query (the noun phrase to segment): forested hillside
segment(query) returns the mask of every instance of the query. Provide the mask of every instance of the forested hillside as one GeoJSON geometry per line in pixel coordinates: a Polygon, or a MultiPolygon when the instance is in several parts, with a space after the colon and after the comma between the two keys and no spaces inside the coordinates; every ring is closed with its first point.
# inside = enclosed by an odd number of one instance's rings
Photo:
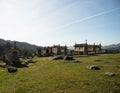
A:
{"type": "Polygon", "coordinates": [[[10,43],[11,46],[15,45],[14,44],[14,42],[16,42],[18,48],[19,47],[21,49],[34,50],[38,47],[38,46],[27,43],[26,42],[13,41],[8,40],[0,39],[0,45],[4,46],[9,43],[10,43]]]}

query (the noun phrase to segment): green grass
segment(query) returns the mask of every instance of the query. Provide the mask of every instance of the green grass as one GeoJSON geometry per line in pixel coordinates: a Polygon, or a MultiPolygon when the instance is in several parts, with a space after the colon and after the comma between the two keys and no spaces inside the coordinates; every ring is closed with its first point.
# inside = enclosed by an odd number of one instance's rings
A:
{"type": "Polygon", "coordinates": [[[6,69],[2,68],[0,68],[0,93],[120,93],[120,54],[106,54],[102,55],[96,56],[80,57],[75,59],[81,61],[81,63],[63,63],[66,61],[62,60],[49,60],[49,58],[47,57],[40,58],[36,57],[32,60],[36,61],[36,63],[32,65],[28,68],[18,68],[18,71],[15,73],[8,73],[6,69]],[[91,65],[97,65],[101,66],[101,70],[88,70],[86,67],[91,65]],[[112,72],[117,74],[117,76],[110,77],[108,76],[104,76],[105,71],[106,72],[112,72]]]}

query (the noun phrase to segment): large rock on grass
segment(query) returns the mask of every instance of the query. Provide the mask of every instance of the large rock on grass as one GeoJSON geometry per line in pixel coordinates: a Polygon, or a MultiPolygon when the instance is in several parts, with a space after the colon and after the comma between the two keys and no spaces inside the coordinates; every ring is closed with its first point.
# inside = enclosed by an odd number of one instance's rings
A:
{"type": "Polygon", "coordinates": [[[54,57],[51,59],[54,60],[64,59],[64,56],[62,55],[58,55],[54,57]]]}
{"type": "Polygon", "coordinates": [[[65,55],[64,60],[74,60],[73,56],[66,56],[65,55]]]}
{"type": "Polygon", "coordinates": [[[30,59],[26,59],[24,64],[22,65],[25,67],[29,67],[30,65],[36,63],[34,61],[30,59]]]}
{"type": "Polygon", "coordinates": [[[96,65],[92,65],[86,68],[89,68],[87,69],[94,70],[100,70],[100,67],[96,65]]]}
{"type": "Polygon", "coordinates": [[[17,71],[17,68],[13,66],[8,66],[7,68],[8,72],[12,73],[17,71]]]}
{"type": "Polygon", "coordinates": [[[26,59],[25,62],[26,64],[30,63],[34,63],[34,61],[30,59],[26,59]]]}
{"type": "Polygon", "coordinates": [[[2,63],[4,64],[0,64],[0,67],[5,68],[6,68],[6,63],[2,63]]]}

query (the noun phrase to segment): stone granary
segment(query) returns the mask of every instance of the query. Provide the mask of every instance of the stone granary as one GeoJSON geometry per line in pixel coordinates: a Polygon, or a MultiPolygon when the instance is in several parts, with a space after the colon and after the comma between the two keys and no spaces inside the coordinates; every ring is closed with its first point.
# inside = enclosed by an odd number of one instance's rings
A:
{"type": "Polygon", "coordinates": [[[86,55],[90,53],[91,52],[100,53],[101,51],[101,44],[97,45],[94,43],[93,45],[91,44],[87,44],[87,42],[85,43],[79,44],[75,44],[74,46],[74,50],[70,50],[66,48],[68,47],[65,45],[66,46],[54,45],[50,47],[43,47],[37,48],[36,55],[40,57],[41,56],[48,56],[63,55],[86,55]]]}
{"type": "Polygon", "coordinates": [[[37,50],[36,54],[38,54],[36,55],[40,57],[41,56],[51,56],[52,54],[52,48],[50,47],[39,47],[37,50]]]}
{"type": "Polygon", "coordinates": [[[90,52],[92,52],[99,53],[101,50],[101,44],[97,45],[93,44],[94,45],[88,44],[86,43],[88,42],[80,44],[75,44],[74,47],[74,54],[77,55],[86,55],[90,52]]]}
{"type": "Polygon", "coordinates": [[[52,49],[53,56],[54,55],[66,55],[67,53],[67,46],[65,45],[66,46],[55,45],[51,47],[52,49]]]}
{"type": "Polygon", "coordinates": [[[65,45],[66,46],[55,45],[54,46],[48,47],[41,47],[37,49],[37,54],[36,52],[37,56],[47,56],[60,55],[66,55],[67,53],[67,46],[65,45]]]}

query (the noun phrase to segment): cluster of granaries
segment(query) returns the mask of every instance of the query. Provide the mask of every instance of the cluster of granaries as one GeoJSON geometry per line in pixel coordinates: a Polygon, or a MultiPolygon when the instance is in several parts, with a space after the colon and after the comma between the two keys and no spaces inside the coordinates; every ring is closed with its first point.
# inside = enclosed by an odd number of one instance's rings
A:
{"type": "MultiPolygon", "coordinates": [[[[67,48],[66,44],[65,46],[55,45],[51,47],[41,47],[37,48],[37,50],[35,54],[35,55],[40,56],[47,56],[62,55],[79,55],[83,54],[86,55],[90,52],[92,52],[99,53],[101,50],[101,44],[97,45],[93,44],[94,45],[89,45],[86,43],[82,44],[75,44],[74,46],[74,50],[67,49],[67,48]]],[[[0,65],[2,67],[7,67],[7,68],[9,72],[13,72],[17,71],[17,68],[15,67],[21,67],[28,66],[29,61],[28,63],[27,61],[27,65],[25,62],[25,64],[21,64],[21,61],[18,59],[21,57],[25,58],[34,57],[33,53],[34,54],[32,51],[28,51],[20,52],[18,47],[16,46],[16,42],[14,42],[14,46],[12,47],[7,47],[5,51],[6,52],[1,55],[3,56],[0,56],[0,60],[1,60],[6,63],[2,65],[0,65]]],[[[66,57],[66,59],[72,59],[72,57],[66,57]]]]}
{"type": "Polygon", "coordinates": [[[66,45],[64,46],[56,45],[49,47],[42,47],[38,48],[36,54],[39,56],[47,56],[62,55],[87,55],[92,52],[96,53],[100,53],[101,51],[101,44],[97,45],[94,44],[92,45],[85,43],[81,44],[76,44],[74,45],[74,49],[72,50],[68,49],[66,45]]]}

